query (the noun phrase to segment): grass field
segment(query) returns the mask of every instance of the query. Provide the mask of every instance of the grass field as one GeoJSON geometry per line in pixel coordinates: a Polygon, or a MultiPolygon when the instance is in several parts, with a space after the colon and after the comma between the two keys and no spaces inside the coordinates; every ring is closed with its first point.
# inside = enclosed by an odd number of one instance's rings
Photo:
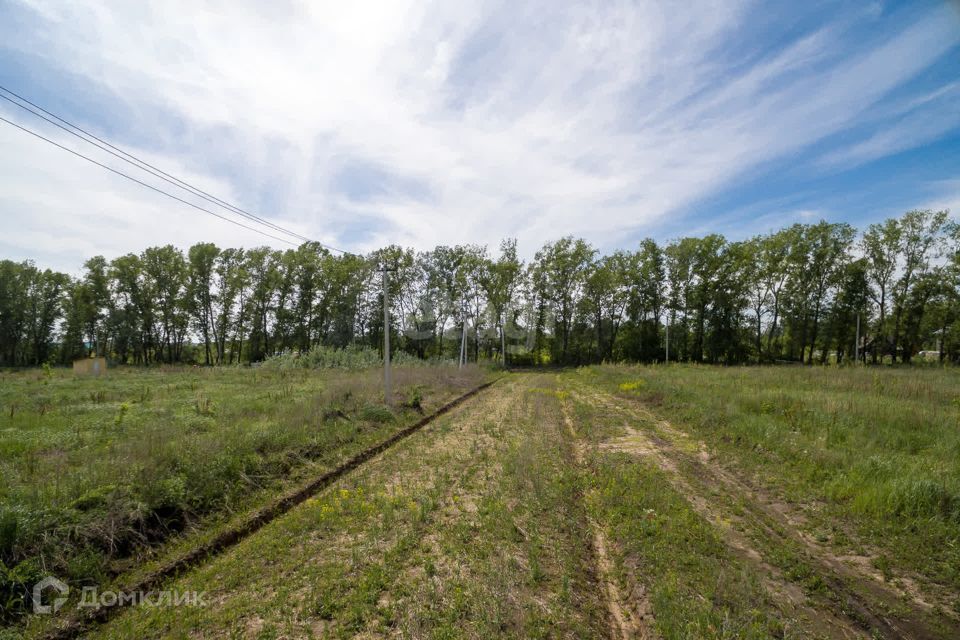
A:
{"type": "MultiPolygon", "coordinates": [[[[802,368],[717,370],[699,367],[673,367],[656,369],[599,368],[585,375],[592,385],[617,395],[626,407],[648,408],[708,445],[718,464],[733,467],[755,487],[802,510],[807,534],[819,541],[856,554],[871,547],[870,564],[889,577],[897,567],[927,579],[931,587],[941,584],[960,594],[960,373],[952,369],[840,369],[802,368]]],[[[960,601],[954,601],[955,610],[960,614],[960,601]]]]}
{"type": "Polygon", "coordinates": [[[718,368],[672,367],[596,367],[566,376],[582,422],[596,431],[598,475],[596,507],[610,524],[624,567],[633,567],[652,588],[653,611],[662,613],[656,624],[663,636],[680,637],[695,624],[695,636],[782,637],[792,629],[801,637],[811,629],[832,638],[862,632],[883,637],[956,637],[960,587],[960,465],[957,397],[960,379],[952,370],[800,368],[718,368]],[[666,510],[677,515],[656,518],[656,536],[635,515],[639,509],[666,510]],[[738,611],[735,602],[768,604],[738,611]]]}
{"type": "Polygon", "coordinates": [[[117,368],[104,378],[80,378],[65,370],[0,373],[0,562],[0,605],[9,620],[23,609],[31,584],[47,574],[60,575],[74,584],[95,584],[142,561],[145,553],[174,534],[210,524],[206,520],[242,510],[306,474],[315,474],[390,434],[482,381],[486,374],[476,368],[398,367],[395,371],[396,410],[384,408],[379,371],[166,368],[150,370],[117,368]]]}
{"type": "MultiPolygon", "coordinates": [[[[165,590],[205,592],[205,607],[126,607],[90,633],[95,638],[229,637],[252,638],[348,637],[477,638],[956,638],[960,630],[960,374],[940,369],[749,368],[603,366],[556,372],[513,373],[229,548],[163,584],[165,590]]],[[[166,422],[209,448],[195,454],[181,442],[163,459],[191,461],[202,481],[221,483],[208,494],[188,483],[188,494],[241,496],[247,477],[272,477],[266,472],[228,476],[211,461],[239,424],[276,444],[275,452],[316,450],[325,464],[297,463],[305,477],[342,459],[345,450],[377,439],[418,413],[411,407],[380,423],[373,374],[245,371],[132,373],[109,382],[110,389],[139,390],[139,375],[156,375],[152,403],[181,411],[166,422]],[[208,432],[189,427],[201,418],[194,383],[203,386],[215,409],[208,432]],[[350,388],[352,405],[335,404],[350,388]],[[176,389],[161,393],[162,378],[176,389]],[[244,390],[235,410],[225,409],[244,390]]],[[[5,484],[4,504],[71,506],[92,488],[70,494],[50,478],[30,503],[31,481],[23,462],[27,456],[11,447],[3,454],[19,481],[5,484]]],[[[433,406],[483,377],[475,371],[456,383],[429,369],[409,372],[403,395],[418,387],[433,406]]],[[[35,373],[12,378],[24,388],[62,388],[60,394],[87,396],[91,381],[51,380],[35,373]]],[[[145,447],[148,421],[129,408],[115,428],[128,430],[126,447],[145,447]]],[[[125,458],[89,433],[89,471],[125,458]]],[[[185,535],[129,568],[127,574],[147,571],[192,541],[185,535]]],[[[56,618],[33,616],[26,635],[40,637],[58,623],[56,618]]],[[[86,401],[104,420],[119,413],[124,397],[114,390],[110,408],[86,401]]],[[[219,524],[202,520],[194,538],[230,523],[225,516],[219,524]]],[[[15,429],[22,439],[45,428],[35,421],[15,429]]],[[[129,458],[148,465],[156,456],[148,449],[129,458]]],[[[277,480],[260,484],[254,495],[276,492],[277,480]]],[[[135,486],[117,475],[108,485],[135,486]]],[[[207,512],[230,510],[213,501],[207,512]]],[[[272,457],[251,444],[262,461],[272,457]]]]}

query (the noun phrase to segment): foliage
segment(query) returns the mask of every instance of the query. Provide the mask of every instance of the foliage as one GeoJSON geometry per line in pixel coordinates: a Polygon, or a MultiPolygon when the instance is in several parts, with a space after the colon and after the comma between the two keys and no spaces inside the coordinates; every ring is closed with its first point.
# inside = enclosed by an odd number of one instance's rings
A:
{"type": "Polygon", "coordinates": [[[583,364],[607,361],[658,361],[671,360],[730,364],[787,360],[806,363],[851,362],[858,355],[873,362],[909,362],[921,351],[941,362],[960,360],[960,232],[944,211],[912,211],[869,227],[859,236],[847,223],[804,223],[735,243],[717,234],[681,238],[662,245],[648,238],[636,248],[601,256],[585,240],[569,237],[546,243],[527,265],[521,260],[515,240],[505,240],[496,259],[477,245],[440,246],[422,253],[392,245],[366,255],[335,255],[314,242],[281,252],[265,247],[222,249],[210,243],[196,244],[185,253],[172,246],[153,247],[109,261],[97,255],[86,262],[80,279],[38,268],[29,262],[0,261],[0,366],[33,366],[98,354],[124,364],[199,363],[214,365],[260,362],[279,356],[278,366],[371,367],[384,342],[383,267],[389,267],[390,339],[395,360],[402,361],[401,352],[423,360],[488,360],[519,364],[583,364]],[[288,354],[309,354],[306,365],[293,365],[303,357],[288,354]]]}
{"type": "MultiPolygon", "coordinates": [[[[383,362],[379,351],[375,348],[358,345],[353,345],[340,349],[332,347],[320,346],[315,347],[304,353],[286,353],[270,357],[263,362],[262,366],[266,368],[281,369],[301,368],[310,369],[334,369],[357,370],[382,366],[383,362]]],[[[422,362],[415,357],[402,351],[392,354],[391,363],[399,365],[414,365],[422,362]]]]}

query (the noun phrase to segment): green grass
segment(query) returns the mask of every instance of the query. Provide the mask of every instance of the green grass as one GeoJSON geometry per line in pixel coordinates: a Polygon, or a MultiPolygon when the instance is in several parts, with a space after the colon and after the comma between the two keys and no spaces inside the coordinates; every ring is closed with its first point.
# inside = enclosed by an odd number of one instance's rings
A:
{"type": "Polygon", "coordinates": [[[656,627],[662,638],[761,638],[784,637],[784,623],[762,588],[756,575],[726,547],[714,527],[699,517],[656,467],[623,454],[599,460],[591,489],[591,508],[597,520],[606,523],[611,538],[620,542],[622,556],[631,560],[622,567],[623,572],[632,569],[651,586],[650,598],[656,618],[656,627]]]}
{"type": "Polygon", "coordinates": [[[559,426],[556,399],[528,391],[526,378],[504,380],[474,401],[443,417],[209,563],[178,578],[168,586],[178,591],[203,590],[211,606],[200,608],[141,608],[127,610],[91,635],[96,638],[159,637],[375,637],[383,635],[428,638],[577,638],[602,636],[605,630],[604,611],[592,574],[585,518],[577,472],[570,463],[569,445],[559,426]]]}
{"type": "MultiPolygon", "coordinates": [[[[638,583],[645,589],[654,613],[656,632],[664,639],[705,638],[783,638],[816,637],[812,632],[797,633],[802,621],[773,601],[761,584],[761,573],[726,544],[718,528],[690,506],[690,496],[680,491],[662,469],[646,457],[620,451],[594,447],[589,458],[589,473],[584,476],[584,494],[593,519],[602,526],[611,542],[622,592],[636,592],[638,583]]],[[[622,433],[623,420],[617,415],[573,395],[572,406],[577,432],[588,441],[597,444],[608,442],[622,433]]],[[[561,377],[564,387],[575,389],[588,375],[561,377]]],[[[644,385],[630,384],[627,389],[634,390],[644,385]]]]}
{"type": "Polygon", "coordinates": [[[931,368],[743,367],[653,366],[645,367],[609,366],[585,369],[579,377],[627,402],[640,402],[719,453],[719,458],[774,494],[803,508],[810,521],[810,534],[820,541],[852,554],[876,549],[879,563],[917,574],[932,587],[945,586],[947,593],[960,594],[960,370],[931,368]]]}
{"type": "Polygon", "coordinates": [[[444,367],[397,367],[395,374],[396,409],[384,408],[379,370],[354,371],[254,368],[209,368],[113,369],[103,378],[76,377],[64,369],[0,373],[0,621],[13,619],[26,608],[29,586],[43,575],[58,575],[75,585],[96,584],[134,563],[147,548],[201,524],[205,518],[245,507],[251,494],[267,494],[306,466],[315,473],[384,438],[482,381],[486,374],[474,367],[459,371],[444,367]],[[405,407],[404,399],[416,394],[423,406],[405,407]]]}
{"type": "MultiPolygon", "coordinates": [[[[955,637],[956,627],[942,607],[960,609],[960,523],[957,519],[960,373],[937,369],[750,368],[601,366],[561,372],[512,375],[360,467],[244,540],[162,585],[166,590],[206,592],[207,607],[139,607],[124,610],[91,637],[260,637],[577,638],[609,635],[607,578],[612,578],[632,625],[646,602],[654,615],[644,620],[663,638],[843,638],[853,631],[882,633],[882,618],[911,624],[935,637],[955,637]],[[934,604],[923,611],[881,583],[909,580],[934,604]],[[870,563],[847,572],[827,561],[855,556],[870,563]],[[598,557],[602,545],[611,564],[598,557]]],[[[50,508],[91,518],[87,526],[101,526],[136,500],[153,505],[177,504],[199,530],[169,542],[153,557],[135,555],[128,578],[144,572],[233,522],[256,500],[275,494],[280,483],[318,472],[435,408],[444,398],[481,381],[479,371],[453,382],[448,368],[399,369],[394,411],[379,404],[377,374],[301,370],[258,370],[118,372],[111,381],[75,380],[64,374],[19,374],[8,379],[21,387],[7,398],[31,398],[53,387],[100,416],[97,429],[81,429],[85,445],[73,449],[75,478],[95,478],[81,491],[65,495],[52,475],[29,471],[23,451],[0,458],[21,480],[3,484],[27,508],[50,508]],[[116,452],[143,451],[153,409],[175,416],[168,446],[121,458],[116,452]],[[150,488],[139,494],[130,468],[158,461],[150,488]],[[255,460],[253,469],[226,473],[217,458],[255,460]],[[147,377],[153,390],[145,401],[132,396],[147,377]],[[200,501],[207,491],[225,501],[200,501]],[[27,500],[36,487],[40,503],[27,500]]],[[[73,553],[65,558],[95,575],[110,554],[69,539],[73,553]]],[[[71,441],[57,402],[42,412],[64,441],[71,441]]],[[[40,633],[55,620],[34,617],[27,634],[40,633]]]]}

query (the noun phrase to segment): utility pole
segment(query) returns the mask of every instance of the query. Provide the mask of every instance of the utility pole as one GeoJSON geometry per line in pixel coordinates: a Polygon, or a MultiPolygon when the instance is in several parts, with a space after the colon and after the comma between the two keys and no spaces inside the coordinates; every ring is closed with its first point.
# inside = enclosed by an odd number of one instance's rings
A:
{"type": "Polygon", "coordinates": [[[389,287],[388,272],[390,271],[384,262],[382,269],[383,284],[384,333],[384,398],[386,406],[392,406],[392,401],[390,359],[390,329],[389,306],[389,287]]]}
{"type": "Polygon", "coordinates": [[[500,325],[501,351],[503,360],[502,364],[505,370],[507,367],[507,358],[505,334],[506,324],[508,320],[512,315],[509,305],[504,305],[503,316],[500,325]]]}
{"type": "Polygon", "coordinates": [[[462,368],[466,362],[466,326],[467,322],[466,317],[466,309],[464,304],[462,307],[462,333],[460,354],[459,367],[462,368]]]}
{"type": "Polygon", "coordinates": [[[669,314],[667,320],[665,324],[665,344],[666,348],[665,359],[665,363],[669,365],[669,314]]]}
{"type": "Polygon", "coordinates": [[[860,313],[857,314],[856,329],[855,357],[855,362],[859,365],[860,355],[860,313]]]}

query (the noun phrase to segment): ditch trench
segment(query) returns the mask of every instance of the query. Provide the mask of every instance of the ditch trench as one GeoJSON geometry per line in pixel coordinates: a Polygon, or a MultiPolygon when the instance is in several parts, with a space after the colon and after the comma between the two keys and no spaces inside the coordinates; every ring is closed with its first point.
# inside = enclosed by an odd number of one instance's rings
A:
{"type": "MultiPolygon", "coordinates": [[[[240,524],[221,533],[173,559],[147,575],[131,583],[122,585],[120,591],[128,593],[151,593],[167,581],[188,570],[210,561],[257,532],[268,524],[319,493],[347,474],[366,464],[397,444],[497,383],[501,377],[481,385],[445,404],[434,412],[378,443],[356,454],[340,465],[318,476],[299,488],[278,498],[255,512],[240,524]]],[[[39,637],[45,640],[70,640],[81,637],[94,626],[105,623],[129,606],[123,599],[116,606],[87,609],[81,614],[75,614],[58,621],[57,625],[44,631],[39,637]]]]}

